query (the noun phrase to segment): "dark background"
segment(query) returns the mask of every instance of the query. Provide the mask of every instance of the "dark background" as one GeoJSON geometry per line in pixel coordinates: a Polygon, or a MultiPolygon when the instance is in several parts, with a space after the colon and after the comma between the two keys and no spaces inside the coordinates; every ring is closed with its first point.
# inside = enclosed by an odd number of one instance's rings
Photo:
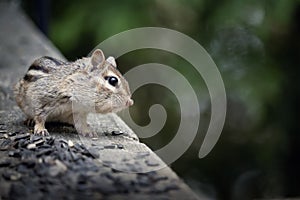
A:
{"type": "MultiPolygon", "coordinates": [[[[68,59],[73,60],[85,56],[98,44],[110,36],[132,28],[152,26],[169,28],[182,32],[199,42],[213,58],[221,73],[226,89],[228,102],[226,123],[219,141],[211,153],[201,160],[197,156],[202,140],[200,135],[207,129],[210,115],[209,97],[204,82],[198,81],[202,76],[195,77],[195,70],[184,60],[173,54],[157,50],[139,50],[124,55],[118,59],[122,73],[140,64],[151,62],[166,64],[179,70],[190,81],[200,100],[201,116],[199,135],[185,154],[171,166],[190,186],[195,192],[200,191],[215,199],[241,199],[291,197],[300,196],[300,158],[299,107],[300,23],[300,2],[291,0],[221,0],[217,1],[205,0],[139,0],[118,1],[100,0],[80,1],[37,0],[33,1],[21,1],[22,6],[37,25],[50,39],[68,59]]],[[[149,124],[148,109],[152,104],[157,103],[164,105],[168,113],[167,123],[160,133],[153,137],[141,140],[155,150],[165,145],[175,134],[179,124],[180,114],[176,98],[168,89],[155,85],[148,85],[137,90],[133,95],[136,103],[130,110],[133,117],[138,124],[143,125],[149,124]]]]}

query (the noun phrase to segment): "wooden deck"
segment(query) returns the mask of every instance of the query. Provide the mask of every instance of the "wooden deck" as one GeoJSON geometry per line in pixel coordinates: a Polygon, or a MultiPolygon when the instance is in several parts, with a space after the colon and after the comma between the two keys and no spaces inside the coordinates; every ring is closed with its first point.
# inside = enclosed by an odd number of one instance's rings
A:
{"type": "Polygon", "coordinates": [[[0,199],[127,199],[199,199],[181,179],[149,148],[138,140],[136,135],[116,114],[102,115],[92,115],[90,121],[98,130],[99,135],[98,139],[83,138],[79,137],[74,128],[66,125],[47,124],[51,137],[37,137],[27,133],[32,133],[31,129],[23,125],[24,116],[15,103],[12,94],[12,87],[24,74],[30,64],[34,59],[45,55],[63,59],[65,58],[44,35],[40,33],[30,20],[26,17],[20,8],[14,4],[0,3],[0,101],[0,199]]]}

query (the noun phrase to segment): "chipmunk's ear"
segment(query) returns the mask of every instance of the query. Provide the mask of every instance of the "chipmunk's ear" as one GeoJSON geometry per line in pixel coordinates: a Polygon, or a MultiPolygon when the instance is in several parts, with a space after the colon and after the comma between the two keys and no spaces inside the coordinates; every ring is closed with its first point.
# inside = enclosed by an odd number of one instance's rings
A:
{"type": "Polygon", "coordinates": [[[117,67],[117,65],[114,57],[110,56],[105,60],[112,65],[112,66],[117,67]]]}
{"type": "Polygon", "coordinates": [[[97,49],[93,52],[93,53],[91,57],[91,60],[92,70],[96,69],[99,65],[103,64],[104,60],[105,62],[105,57],[102,51],[103,50],[97,49]]]}

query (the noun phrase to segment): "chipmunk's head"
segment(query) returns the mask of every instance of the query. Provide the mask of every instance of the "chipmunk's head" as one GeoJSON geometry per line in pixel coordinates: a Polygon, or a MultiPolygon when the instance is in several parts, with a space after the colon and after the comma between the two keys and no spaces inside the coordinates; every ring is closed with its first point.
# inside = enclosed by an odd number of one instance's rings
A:
{"type": "Polygon", "coordinates": [[[117,69],[116,60],[112,57],[108,57],[106,60],[103,53],[100,49],[96,49],[92,54],[90,58],[89,69],[91,75],[96,84],[96,100],[95,98],[96,111],[101,113],[116,112],[121,110],[134,104],[131,98],[131,94],[128,83],[122,75],[117,69]]]}

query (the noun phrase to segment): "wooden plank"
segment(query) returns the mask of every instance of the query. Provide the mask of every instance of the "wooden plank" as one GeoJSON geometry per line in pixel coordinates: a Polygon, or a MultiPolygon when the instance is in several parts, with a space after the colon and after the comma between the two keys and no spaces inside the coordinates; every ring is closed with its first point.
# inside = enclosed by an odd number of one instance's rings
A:
{"type": "Polygon", "coordinates": [[[58,198],[67,196],[70,200],[81,196],[91,199],[172,199],[199,199],[159,157],[144,144],[139,141],[135,133],[115,114],[102,115],[92,114],[89,118],[90,124],[97,129],[98,137],[97,139],[79,137],[74,128],[67,125],[47,124],[47,128],[54,139],[54,143],[49,142],[52,138],[44,139],[39,143],[49,149],[49,153],[41,154],[41,147],[36,147],[39,151],[32,149],[26,143],[34,140],[33,136],[27,137],[25,133],[32,133],[32,129],[23,125],[24,116],[14,101],[11,88],[24,74],[31,62],[36,58],[46,55],[64,59],[61,53],[53,46],[49,40],[36,29],[32,23],[15,4],[0,3],[0,71],[0,149],[0,175],[0,198],[20,198],[25,199],[49,197],[58,198]],[[68,153],[80,156],[80,162],[74,158],[59,158],[60,154],[65,156],[69,155],[68,153]],[[77,150],[72,145],[82,146],[89,151],[92,156],[86,155],[86,152],[77,150]],[[29,153],[33,158],[31,165],[27,166],[29,162],[25,152],[29,153]],[[49,168],[45,169],[37,166],[49,163],[49,168]],[[22,134],[28,139],[15,139],[22,134]],[[119,135],[114,135],[113,131],[123,132],[119,135]],[[68,141],[67,147],[64,147],[64,141],[68,141]],[[98,166],[93,171],[90,166],[98,166]],[[36,181],[43,185],[36,186],[36,181]],[[60,175],[53,178],[56,172],[60,175]],[[48,160],[54,159],[54,164],[48,160]],[[54,185],[60,185],[59,189],[54,185]],[[83,176],[84,180],[79,179],[83,176]]]}

